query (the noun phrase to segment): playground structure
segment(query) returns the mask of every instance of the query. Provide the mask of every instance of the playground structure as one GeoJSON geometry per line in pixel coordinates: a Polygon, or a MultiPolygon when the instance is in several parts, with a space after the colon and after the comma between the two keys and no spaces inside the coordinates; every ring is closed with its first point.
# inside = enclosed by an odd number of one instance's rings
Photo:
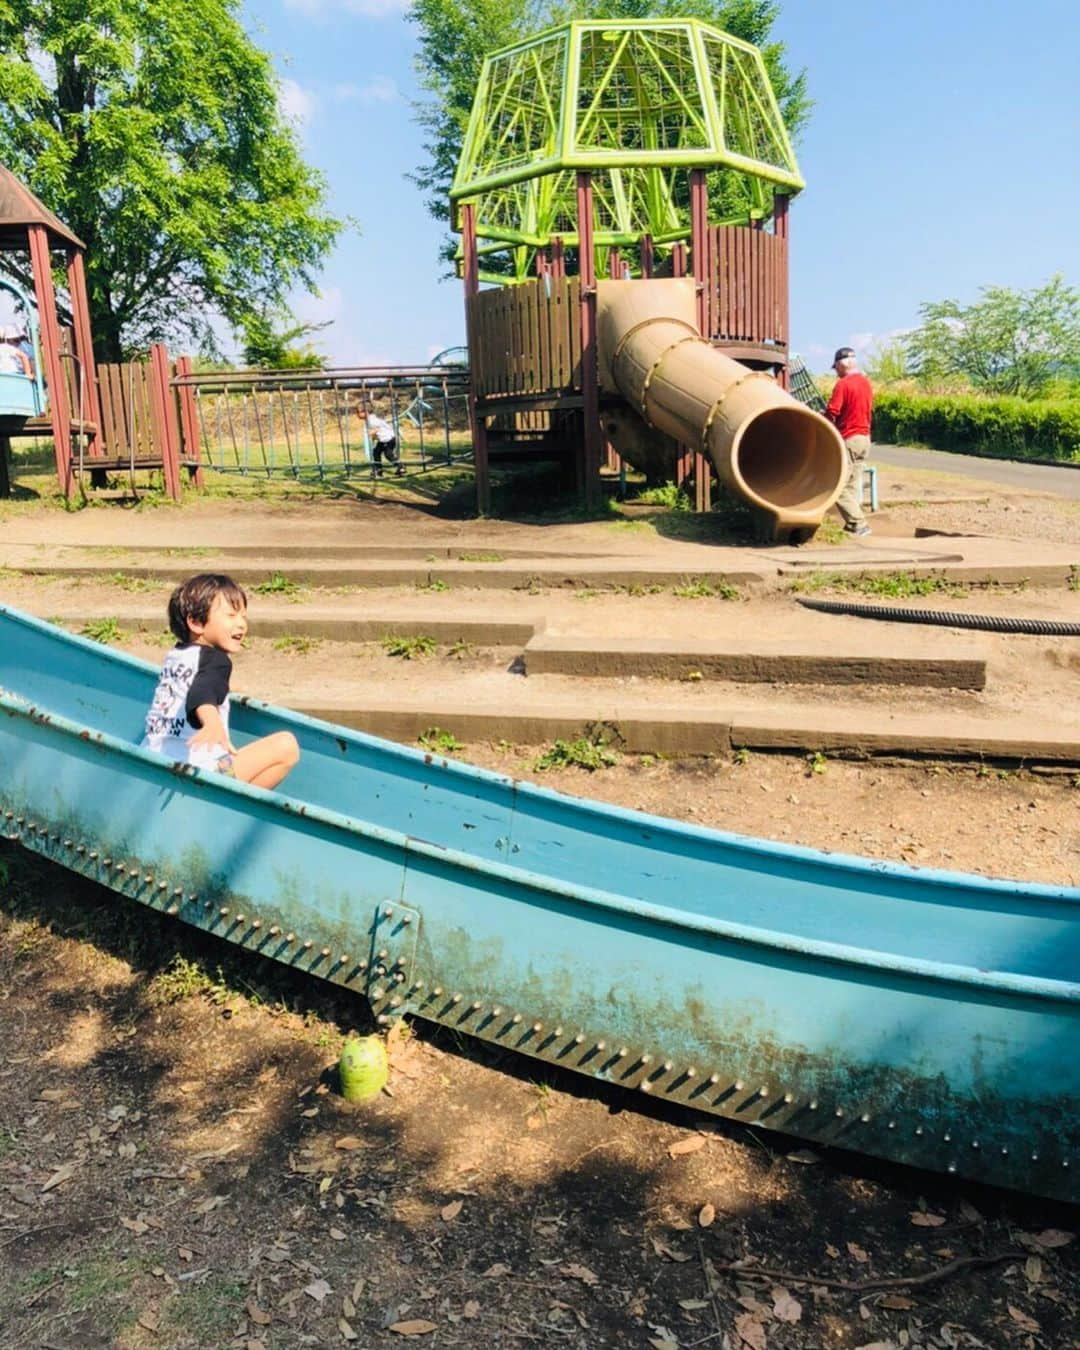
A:
{"type": "Polygon", "coordinates": [[[805,538],[839,494],[845,471],[843,442],[828,422],[785,394],[788,344],[788,202],[804,186],[761,54],[752,46],[697,21],[574,21],[489,55],[485,61],[451,195],[465,285],[478,501],[484,511],[490,502],[489,462],[527,448],[574,459],[579,488],[588,502],[597,500],[605,442],[652,477],[694,478],[697,508],[709,505],[709,467],[756,508],[774,534],[805,538]]]}
{"type": "Polygon", "coordinates": [[[21,279],[28,258],[27,285],[0,275],[0,289],[12,298],[32,346],[34,375],[0,374],[0,497],[10,495],[10,442],[13,437],[49,437],[60,491],[68,498],[119,474],[137,491],[137,475],[160,474],[167,494],[178,500],[183,474],[201,488],[204,467],[227,474],[298,478],[352,477],[375,473],[367,434],[355,411],[367,406],[391,422],[397,432],[402,466],[415,472],[471,459],[467,394],[467,352],[450,347],[425,365],[282,371],[196,371],[189,356],[172,361],[164,345],[152,344],[147,361],[95,363],[80,240],[4,167],[0,165],[0,250],[15,256],[10,268],[21,279]],[[67,308],[60,303],[53,285],[54,253],[66,256],[67,308]]]}

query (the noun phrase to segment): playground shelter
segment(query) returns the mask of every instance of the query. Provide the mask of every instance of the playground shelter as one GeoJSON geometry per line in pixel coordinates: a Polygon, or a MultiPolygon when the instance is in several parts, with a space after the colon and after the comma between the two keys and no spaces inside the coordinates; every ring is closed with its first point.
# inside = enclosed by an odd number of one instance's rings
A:
{"type": "MultiPolygon", "coordinates": [[[[788,202],[804,185],[762,56],[755,47],[696,20],[571,21],[486,57],[451,193],[453,223],[460,232],[459,268],[465,286],[479,504],[485,510],[490,501],[489,461],[525,452],[574,457],[580,490],[587,501],[596,501],[604,461],[606,413],[624,402],[605,387],[598,340],[597,285],[608,279],[692,278],[697,330],[717,351],[753,370],[773,372],[786,388],[789,335],[788,202]]],[[[709,466],[703,445],[670,446],[677,480],[693,477],[698,509],[709,504],[709,466]]]]}

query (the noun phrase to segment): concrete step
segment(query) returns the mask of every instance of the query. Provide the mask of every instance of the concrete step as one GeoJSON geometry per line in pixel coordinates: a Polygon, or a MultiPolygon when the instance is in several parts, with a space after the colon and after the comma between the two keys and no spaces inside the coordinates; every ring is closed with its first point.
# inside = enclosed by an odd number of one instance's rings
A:
{"type": "Polygon", "coordinates": [[[806,641],[696,640],[690,643],[661,638],[620,638],[616,640],[540,633],[528,643],[524,655],[526,673],[598,677],[629,676],[677,679],[692,677],[743,682],[784,682],[822,684],[883,684],[978,690],[986,686],[987,649],[965,640],[931,641],[889,635],[884,641],[868,638],[853,650],[850,636],[828,649],[806,641]]]}
{"type": "Polygon", "coordinates": [[[358,705],[294,702],[295,711],[410,745],[432,727],[448,731],[462,741],[543,744],[553,740],[603,736],[607,744],[630,753],[649,753],[690,758],[740,750],[814,752],[854,757],[895,756],[1056,765],[1080,765],[1080,726],[1062,728],[1059,735],[1051,735],[1044,721],[1029,718],[983,720],[946,714],[896,714],[877,709],[777,707],[771,710],[726,710],[705,714],[661,708],[626,711],[609,702],[575,707],[534,705],[526,711],[509,710],[505,703],[458,706],[447,700],[411,698],[358,705]]]}

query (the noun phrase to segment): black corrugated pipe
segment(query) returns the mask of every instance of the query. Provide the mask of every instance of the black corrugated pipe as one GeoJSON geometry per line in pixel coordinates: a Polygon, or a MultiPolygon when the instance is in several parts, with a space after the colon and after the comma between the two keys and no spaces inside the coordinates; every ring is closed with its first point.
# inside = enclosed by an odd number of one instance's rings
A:
{"type": "Polygon", "coordinates": [[[1030,618],[1013,618],[1001,616],[903,608],[838,601],[805,599],[799,598],[799,603],[808,608],[828,613],[900,622],[997,632],[1069,637],[1080,636],[1080,623],[1072,623],[1030,618]]]}

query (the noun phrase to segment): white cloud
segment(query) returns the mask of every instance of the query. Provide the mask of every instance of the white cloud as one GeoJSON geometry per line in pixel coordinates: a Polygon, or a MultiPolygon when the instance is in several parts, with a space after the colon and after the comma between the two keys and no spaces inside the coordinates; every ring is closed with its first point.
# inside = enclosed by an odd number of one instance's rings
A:
{"type": "Polygon", "coordinates": [[[291,78],[284,78],[280,81],[278,100],[280,112],[285,119],[301,128],[311,123],[319,112],[319,100],[317,95],[291,78]]]}
{"type": "Polygon", "coordinates": [[[400,98],[400,92],[393,78],[385,75],[377,75],[363,85],[351,82],[334,85],[331,96],[335,102],[358,102],[365,105],[394,102],[400,98]]]}

